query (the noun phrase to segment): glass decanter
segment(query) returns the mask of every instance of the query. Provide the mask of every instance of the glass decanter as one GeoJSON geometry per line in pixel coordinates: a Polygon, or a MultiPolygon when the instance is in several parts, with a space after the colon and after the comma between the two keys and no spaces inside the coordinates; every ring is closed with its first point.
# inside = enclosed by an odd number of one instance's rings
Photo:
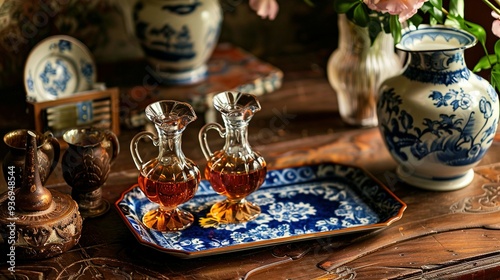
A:
{"type": "Polygon", "coordinates": [[[247,200],[247,196],[257,190],[264,182],[267,170],[264,158],[257,152],[252,149],[248,141],[248,126],[253,115],[261,109],[259,102],[253,95],[236,92],[223,92],[214,96],[213,103],[216,110],[220,112],[225,126],[215,123],[206,124],[200,131],[199,138],[201,149],[208,162],[204,173],[205,177],[217,193],[227,198],[213,205],[207,217],[199,220],[202,227],[216,226],[221,223],[237,223],[249,221],[255,219],[261,212],[260,207],[256,204],[247,200]],[[212,129],[216,130],[221,137],[225,138],[225,144],[222,150],[212,153],[209,147],[207,139],[207,132],[212,129]]]}
{"type": "Polygon", "coordinates": [[[193,161],[185,157],[181,148],[181,142],[182,134],[187,125],[196,119],[196,115],[192,107],[186,103],[167,100],[153,103],[147,106],[145,112],[147,119],[154,123],[158,135],[151,132],[145,131],[138,133],[132,140],[130,146],[132,157],[140,173],[138,180],[139,186],[148,199],[154,203],[159,204],[159,208],[147,212],[142,219],[143,223],[148,227],[160,231],[173,231],[182,230],[190,226],[194,221],[194,217],[190,212],[180,209],[178,206],[193,198],[197,190],[201,177],[199,169],[193,161]],[[139,141],[143,138],[148,138],[152,141],[153,145],[158,147],[159,155],[155,158],[145,161],[140,156],[138,147],[139,141]]]}

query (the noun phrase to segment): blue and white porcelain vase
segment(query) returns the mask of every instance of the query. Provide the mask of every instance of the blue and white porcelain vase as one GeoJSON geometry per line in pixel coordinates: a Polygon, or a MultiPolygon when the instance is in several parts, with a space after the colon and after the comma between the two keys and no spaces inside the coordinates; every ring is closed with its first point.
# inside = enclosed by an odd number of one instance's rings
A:
{"type": "Polygon", "coordinates": [[[218,0],[139,0],[134,9],[134,21],[136,35],[140,42],[148,62],[156,73],[159,81],[164,84],[193,84],[204,80],[207,75],[207,63],[218,41],[222,19],[222,11],[218,0]]]}
{"type": "Polygon", "coordinates": [[[474,36],[464,31],[443,26],[420,25],[418,29],[413,29],[405,32],[397,48],[410,54],[409,61],[402,74],[386,80],[380,87],[380,97],[377,104],[379,127],[388,150],[399,165],[397,171],[398,178],[411,185],[428,190],[445,191],[459,189],[469,185],[474,176],[473,168],[482,158],[492,143],[497,128],[499,113],[499,104],[497,94],[488,81],[473,73],[467,68],[464,58],[464,50],[476,44],[477,40],[474,36]]]}

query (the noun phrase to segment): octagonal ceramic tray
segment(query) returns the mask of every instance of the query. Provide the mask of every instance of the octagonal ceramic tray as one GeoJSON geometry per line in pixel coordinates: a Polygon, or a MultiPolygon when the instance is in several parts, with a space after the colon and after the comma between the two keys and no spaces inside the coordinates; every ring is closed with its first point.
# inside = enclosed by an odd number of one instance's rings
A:
{"type": "MultiPolygon", "coordinates": [[[[115,205],[121,217],[139,242],[166,253],[183,258],[191,258],[304,240],[384,228],[402,217],[406,205],[387,188],[365,171],[355,167],[331,163],[308,166],[304,166],[268,171],[265,182],[260,189],[247,198],[261,206],[262,212],[256,220],[241,224],[221,225],[216,228],[202,228],[197,221],[184,231],[164,233],[149,229],[142,224],[141,219],[144,214],[157,206],[148,200],[136,184],[125,191],[115,205]]],[[[205,217],[212,204],[225,198],[213,192],[207,180],[202,180],[198,191],[193,199],[182,205],[182,208],[192,212],[196,218],[205,217]]]]}
{"type": "Polygon", "coordinates": [[[95,63],[91,54],[87,48],[83,43],[72,37],[64,35],[57,35],[46,38],[36,45],[30,53],[26,62],[24,70],[24,84],[28,101],[37,102],[52,100],[67,96],[84,91],[91,90],[96,79],[95,63]]]}

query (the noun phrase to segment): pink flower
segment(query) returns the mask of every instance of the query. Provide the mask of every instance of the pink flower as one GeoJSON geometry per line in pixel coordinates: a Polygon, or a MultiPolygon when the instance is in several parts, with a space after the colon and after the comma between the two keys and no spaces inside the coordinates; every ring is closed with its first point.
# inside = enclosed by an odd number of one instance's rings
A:
{"type": "Polygon", "coordinates": [[[493,11],[492,10],[491,14],[495,20],[493,21],[491,29],[493,34],[498,37],[500,37],[500,15],[499,15],[493,11]]]}
{"type": "Polygon", "coordinates": [[[249,4],[252,10],[253,9],[262,19],[269,18],[270,20],[274,20],[279,10],[279,8],[278,3],[274,0],[249,0],[249,4]]]}
{"type": "Polygon", "coordinates": [[[362,0],[370,9],[384,13],[388,13],[392,15],[399,15],[399,21],[403,22],[410,18],[417,13],[418,9],[420,9],[424,3],[429,0],[362,0]]]}

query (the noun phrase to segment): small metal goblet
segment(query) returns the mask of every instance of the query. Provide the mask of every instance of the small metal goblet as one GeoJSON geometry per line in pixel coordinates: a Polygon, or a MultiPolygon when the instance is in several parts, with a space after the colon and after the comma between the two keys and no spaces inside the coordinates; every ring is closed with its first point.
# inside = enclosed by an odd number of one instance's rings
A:
{"type": "Polygon", "coordinates": [[[91,128],[80,128],[68,130],[64,133],[63,138],[69,145],[63,156],[61,164],[64,178],[68,185],[72,187],[72,197],[78,203],[80,212],[83,218],[87,218],[99,216],[105,213],[109,210],[109,202],[102,198],[102,187],[106,181],[110,171],[110,167],[118,155],[120,147],[117,137],[114,133],[108,130],[104,130],[90,127],[91,128]]]}

